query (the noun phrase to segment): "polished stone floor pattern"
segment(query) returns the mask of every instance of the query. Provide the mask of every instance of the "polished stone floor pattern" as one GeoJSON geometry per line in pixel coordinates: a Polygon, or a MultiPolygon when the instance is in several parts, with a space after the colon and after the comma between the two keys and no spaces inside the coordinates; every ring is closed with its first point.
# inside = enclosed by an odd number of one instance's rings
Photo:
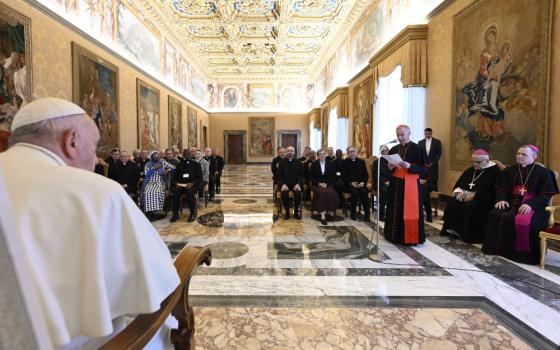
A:
{"type": "Polygon", "coordinates": [[[307,202],[302,221],[278,219],[272,196],[270,168],[264,165],[226,166],[222,179],[222,190],[215,201],[200,209],[196,223],[186,223],[187,211],[179,222],[171,223],[166,219],[153,222],[174,256],[186,245],[210,245],[214,254],[211,267],[200,267],[191,282],[190,292],[197,317],[197,342],[202,349],[252,348],[281,349],[369,349],[373,348],[464,349],[557,348],[560,340],[560,253],[549,250],[546,269],[515,263],[500,257],[483,255],[479,247],[439,235],[441,220],[426,225],[427,242],[415,247],[395,245],[380,238],[379,245],[385,258],[381,264],[367,259],[371,239],[375,240],[374,225],[346,219],[324,225],[312,219],[307,202]],[[440,331],[424,327],[419,319],[435,326],[440,331]],[[338,338],[328,338],[328,334],[336,334],[338,338]]]}

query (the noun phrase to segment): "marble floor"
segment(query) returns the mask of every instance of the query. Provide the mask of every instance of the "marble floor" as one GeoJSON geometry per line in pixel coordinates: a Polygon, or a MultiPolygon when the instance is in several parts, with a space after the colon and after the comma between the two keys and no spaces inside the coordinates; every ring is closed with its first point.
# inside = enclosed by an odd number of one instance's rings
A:
{"type": "Polygon", "coordinates": [[[482,254],[480,247],[438,235],[442,223],[436,219],[425,226],[428,238],[425,244],[414,247],[394,245],[381,238],[379,244],[386,259],[381,264],[367,258],[371,239],[375,240],[374,225],[345,218],[324,226],[310,217],[308,206],[301,221],[277,219],[271,193],[270,167],[263,165],[226,166],[222,179],[222,191],[208,207],[201,208],[196,223],[186,223],[186,217],[172,224],[168,219],[153,222],[172,253],[177,254],[185,245],[211,245],[214,258],[210,267],[200,267],[191,282],[190,293],[195,310],[197,327],[196,342],[201,349],[435,349],[555,349],[560,343],[560,253],[551,250],[548,255],[546,270],[482,254]]]}

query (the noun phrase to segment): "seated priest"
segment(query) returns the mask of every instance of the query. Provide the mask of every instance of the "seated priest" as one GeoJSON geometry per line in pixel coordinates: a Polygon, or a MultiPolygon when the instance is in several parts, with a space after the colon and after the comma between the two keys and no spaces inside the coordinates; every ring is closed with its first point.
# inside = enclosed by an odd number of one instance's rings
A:
{"type": "Polygon", "coordinates": [[[314,195],[313,202],[313,210],[320,212],[321,218],[321,223],[326,226],[327,222],[327,213],[334,218],[334,214],[339,204],[339,200],[338,195],[334,189],[334,183],[335,173],[334,164],[330,161],[326,159],[326,152],[322,150],[317,151],[318,159],[311,164],[310,171],[310,181],[314,195]]]}
{"type": "MultiPolygon", "coordinates": [[[[125,327],[128,315],[154,312],[160,308],[160,304],[180,283],[168,249],[152,225],[118,183],[93,173],[99,132],[93,120],[78,105],[56,98],[44,98],[33,101],[22,108],[15,117],[11,127],[10,148],[0,155],[0,192],[5,198],[0,203],[0,222],[11,222],[10,238],[19,249],[14,252],[14,259],[23,270],[19,279],[25,279],[29,294],[36,296],[37,311],[29,315],[47,326],[47,338],[40,340],[46,348],[81,349],[96,349],[125,327]]],[[[170,347],[169,332],[164,338],[161,333],[147,348],[161,349],[170,347]]]]}
{"type": "MultiPolygon", "coordinates": [[[[190,211],[188,222],[192,222],[196,219],[197,211],[195,198],[203,181],[202,169],[200,163],[191,158],[191,152],[185,149],[181,158],[173,174],[173,183],[175,187],[173,194],[173,213],[170,222],[176,222],[179,218],[179,213],[181,198],[184,194],[190,211]]],[[[200,151],[197,152],[201,155],[200,151]]]]}
{"type": "Polygon", "coordinates": [[[351,220],[357,220],[356,207],[359,199],[364,209],[364,222],[370,222],[370,201],[368,197],[368,193],[367,184],[369,177],[366,166],[365,161],[357,157],[357,150],[353,147],[347,147],[347,153],[348,157],[344,161],[344,166],[343,175],[345,183],[345,192],[350,193],[351,195],[351,220]]]}
{"type": "Polygon", "coordinates": [[[146,163],[144,171],[145,175],[141,191],[142,200],[144,211],[149,220],[152,221],[162,219],[167,215],[161,213],[164,207],[165,193],[168,182],[168,175],[175,167],[160,157],[159,151],[153,151],[150,157],[150,161],[146,163]]]}
{"type": "Polygon", "coordinates": [[[487,151],[479,148],[472,153],[472,158],[473,166],[465,170],[454,186],[453,194],[454,198],[448,203],[444,213],[443,219],[444,223],[441,232],[442,235],[455,235],[461,237],[466,243],[482,243],[485,224],[488,213],[495,204],[495,188],[501,178],[501,170],[494,162],[489,160],[489,155],[487,151]]]}
{"type": "Polygon", "coordinates": [[[115,165],[114,174],[114,180],[119,183],[130,196],[134,198],[136,196],[138,180],[138,168],[136,164],[132,161],[130,159],[127,151],[120,151],[120,158],[119,162],[115,165]]]}
{"type": "Polygon", "coordinates": [[[559,193],[558,187],[553,171],[535,163],[539,152],[538,148],[533,145],[523,145],[518,149],[516,157],[517,164],[506,168],[503,172],[496,196],[497,203],[488,215],[483,246],[483,251],[488,254],[499,255],[521,263],[538,264],[540,257],[539,232],[547,227],[548,215],[545,209],[553,195],[559,193]]]}
{"type": "Polygon", "coordinates": [[[273,158],[271,165],[271,169],[273,181],[273,185],[277,185],[278,181],[277,176],[278,169],[280,161],[286,157],[286,148],[284,147],[278,147],[277,150],[277,157],[273,158]]]}
{"type": "Polygon", "coordinates": [[[385,238],[390,242],[408,245],[414,245],[424,243],[425,239],[424,221],[422,203],[422,192],[419,178],[426,173],[425,160],[425,152],[418,145],[410,140],[410,128],[406,125],[399,125],[396,130],[396,134],[399,144],[390,149],[389,155],[399,155],[401,160],[399,164],[388,163],[388,167],[392,174],[390,181],[384,232],[385,238]]]}
{"type": "Polygon", "coordinates": [[[282,194],[282,199],[285,211],[284,218],[287,221],[290,217],[289,207],[290,208],[289,192],[293,191],[294,213],[295,218],[299,220],[301,219],[301,212],[300,208],[303,185],[303,168],[301,162],[295,158],[295,151],[294,147],[290,146],[287,149],[287,154],[286,158],[280,161],[278,169],[278,185],[282,194]]]}

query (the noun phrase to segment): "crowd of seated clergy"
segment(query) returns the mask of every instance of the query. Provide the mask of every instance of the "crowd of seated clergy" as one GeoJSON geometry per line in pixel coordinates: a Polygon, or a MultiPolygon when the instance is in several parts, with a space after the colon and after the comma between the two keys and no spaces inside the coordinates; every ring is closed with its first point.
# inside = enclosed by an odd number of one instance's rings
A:
{"type": "MultiPolygon", "coordinates": [[[[348,147],[345,155],[340,149],[335,152],[332,147],[314,152],[307,146],[301,158],[297,159],[294,147],[279,147],[271,165],[275,190],[281,192],[285,220],[289,220],[291,204],[295,219],[301,219],[301,204],[304,185],[308,184],[313,194],[311,208],[313,213],[319,213],[324,226],[343,202],[343,193],[350,197],[351,220],[358,220],[357,209],[361,203],[363,221],[370,222],[370,210],[373,196],[370,191],[378,192],[375,185],[371,190],[367,188],[368,180],[377,185],[378,164],[381,164],[379,190],[380,221],[385,221],[385,238],[393,243],[414,244],[422,243],[425,238],[422,217],[428,217],[428,212],[422,213],[424,187],[429,183],[429,171],[421,148],[409,140],[409,128],[400,125],[397,132],[400,144],[390,149],[384,145],[380,147],[380,155],[399,154],[403,157],[407,171],[402,176],[397,170],[398,166],[392,165],[384,158],[373,162],[369,180],[365,160],[358,158],[355,147],[348,147]],[[421,225],[417,230],[406,230],[407,221],[402,219],[405,214],[405,184],[409,175],[418,175],[412,180],[417,182],[418,189],[416,203],[420,202],[419,208],[421,225]]],[[[548,216],[545,208],[559,191],[555,173],[538,162],[538,147],[531,145],[520,145],[516,155],[517,165],[506,166],[497,160],[491,160],[487,150],[477,149],[472,154],[472,166],[464,171],[451,190],[452,197],[445,209],[441,234],[461,239],[468,243],[482,243],[482,249],[485,254],[499,255],[523,263],[538,264],[540,255],[539,232],[547,226],[548,216]]]]}
{"type": "Polygon", "coordinates": [[[107,159],[98,158],[98,163],[95,168],[95,172],[118,182],[137,203],[151,222],[166,217],[168,211],[172,211],[171,222],[178,221],[181,208],[181,200],[183,197],[190,211],[188,222],[195,221],[197,214],[196,197],[202,198],[208,191],[209,201],[213,201],[216,193],[220,194],[221,177],[224,166],[224,159],[220,156],[218,148],[207,148],[203,150],[193,147],[184,150],[175,147],[163,150],[144,150],[136,149],[131,157],[126,150],[113,149],[107,159]]]}

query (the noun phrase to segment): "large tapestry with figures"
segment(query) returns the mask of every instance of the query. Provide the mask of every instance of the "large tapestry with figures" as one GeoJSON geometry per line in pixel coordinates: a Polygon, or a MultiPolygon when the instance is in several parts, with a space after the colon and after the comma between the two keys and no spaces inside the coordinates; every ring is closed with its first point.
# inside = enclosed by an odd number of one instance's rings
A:
{"type": "Polygon", "coordinates": [[[10,134],[11,124],[14,116],[22,105],[30,101],[32,88],[31,77],[31,20],[18,12],[5,5],[0,3],[0,60],[2,63],[2,67],[0,79],[0,152],[7,150],[7,142],[10,134]]]}
{"type": "Polygon", "coordinates": [[[181,150],[182,148],[182,102],[172,96],[168,96],[168,111],[169,147],[175,147],[181,150]]]}
{"type": "Polygon", "coordinates": [[[273,147],[274,143],[275,117],[249,117],[249,155],[252,157],[266,157],[271,156],[275,153],[273,147]]]}
{"type": "Polygon", "coordinates": [[[372,154],[372,135],[373,113],[373,99],[372,95],[373,91],[373,80],[371,76],[354,87],[353,93],[353,142],[359,156],[367,158],[372,154]]]}
{"type": "MultiPolygon", "coordinates": [[[[509,164],[515,163],[515,153],[520,144],[534,144],[539,146],[544,153],[546,149],[547,97],[549,73],[549,40],[551,20],[551,0],[479,0],[455,16],[453,40],[453,96],[452,105],[453,125],[451,146],[452,150],[452,168],[463,169],[469,166],[472,150],[480,148],[488,150],[493,158],[509,164]]],[[[542,162],[546,159],[545,154],[541,154],[542,162]]]]}
{"type": "Polygon", "coordinates": [[[119,148],[119,106],[118,83],[118,67],[73,42],[72,44],[73,64],[73,98],[74,102],[84,109],[87,113],[94,121],[99,131],[100,139],[97,152],[100,156],[104,158],[108,156],[113,148],[119,148]]]}
{"type": "Polygon", "coordinates": [[[139,147],[142,149],[155,150],[159,150],[160,146],[160,94],[159,90],[151,86],[139,79],[137,79],[137,103],[138,125],[138,131],[139,147]]]}

